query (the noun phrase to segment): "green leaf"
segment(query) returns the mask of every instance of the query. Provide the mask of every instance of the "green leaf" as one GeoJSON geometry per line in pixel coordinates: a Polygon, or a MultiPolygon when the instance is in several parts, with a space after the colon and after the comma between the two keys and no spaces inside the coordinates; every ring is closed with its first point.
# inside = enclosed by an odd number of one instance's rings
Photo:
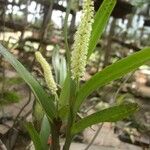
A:
{"type": "Polygon", "coordinates": [[[40,138],[43,146],[44,148],[44,150],[48,150],[49,149],[49,145],[47,144],[50,134],[50,125],[47,117],[46,116],[45,114],[42,121],[42,122],[40,134],[40,138]]]}
{"type": "Polygon", "coordinates": [[[115,122],[123,119],[130,115],[138,109],[138,105],[134,103],[130,103],[130,104],[119,105],[117,106],[111,107],[95,113],[84,118],[74,124],[72,128],[72,133],[73,135],[92,125],[99,123],[106,122],[115,122]]]}
{"type": "Polygon", "coordinates": [[[62,86],[65,80],[67,71],[66,62],[65,57],[59,54],[59,48],[57,45],[53,52],[52,59],[53,66],[55,73],[56,78],[56,82],[61,86],[62,86]]]}
{"type": "Polygon", "coordinates": [[[58,114],[59,112],[59,118],[60,116],[61,120],[65,122],[67,119],[67,117],[69,113],[69,104],[60,108],[58,114]]]}
{"type": "Polygon", "coordinates": [[[36,150],[44,150],[44,147],[43,149],[42,145],[39,135],[32,124],[33,123],[27,123],[26,122],[25,127],[29,133],[32,140],[34,144],[36,150]]]}
{"type": "Polygon", "coordinates": [[[70,90],[70,83],[71,81],[69,73],[68,74],[63,85],[60,95],[59,103],[60,107],[63,107],[69,105],[70,90]]]}
{"type": "Polygon", "coordinates": [[[0,44],[0,54],[2,54],[7,61],[12,65],[19,74],[29,86],[33,92],[37,99],[39,101],[47,115],[48,115],[50,119],[54,119],[52,118],[56,117],[56,109],[52,99],[50,99],[50,97],[48,95],[40,85],[35,79],[27,70],[11,53],[5,48],[0,44]]]}
{"type": "Polygon", "coordinates": [[[92,30],[91,38],[90,40],[88,53],[88,57],[90,57],[90,55],[91,55],[93,51],[96,46],[97,42],[101,36],[103,32],[104,28],[105,28],[110,16],[113,9],[116,3],[116,0],[104,0],[100,7],[95,16],[93,25],[92,30]]]}
{"type": "Polygon", "coordinates": [[[62,86],[65,80],[67,75],[67,71],[66,60],[64,56],[60,56],[60,67],[59,65],[60,69],[60,72],[59,77],[60,75],[59,79],[59,81],[60,79],[59,84],[62,86]]]}
{"type": "Polygon", "coordinates": [[[80,106],[88,95],[92,93],[92,92],[98,88],[99,88],[107,84],[112,81],[117,79],[130,72],[136,69],[143,64],[150,60],[150,48],[144,48],[144,49],[129,56],[105,68],[101,71],[97,73],[88,81],[82,86],[81,87],[78,93],[77,98],[75,105],[75,111],[77,111],[78,110],[80,106]]]}
{"type": "Polygon", "coordinates": [[[19,102],[20,98],[20,96],[17,92],[5,91],[2,93],[0,93],[0,105],[10,105],[10,104],[19,102]]]}

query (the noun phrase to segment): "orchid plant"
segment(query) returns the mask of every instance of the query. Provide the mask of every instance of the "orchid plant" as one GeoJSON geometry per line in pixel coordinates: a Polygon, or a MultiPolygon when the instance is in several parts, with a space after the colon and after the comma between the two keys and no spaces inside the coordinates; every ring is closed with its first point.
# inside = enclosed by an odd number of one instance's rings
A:
{"type": "MultiPolygon", "coordinates": [[[[83,84],[79,83],[84,74],[87,61],[95,48],[98,41],[108,21],[110,15],[116,3],[116,0],[104,0],[101,6],[98,11],[94,16],[93,0],[83,0],[83,8],[81,22],[79,26],[75,35],[74,42],[71,52],[66,49],[67,60],[67,75],[64,82],[60,85],[60,90],[58,93],[58,86],[52,74],[51,66],[42,55],[39,51],[35,53],[36,60],[40,63],[44,73],[44,77],[48,88],[50,92],[50,96],[46,91],[31,74],[27,70],[7,49],[0,45],[0,52],[5,58],[16,70],[29,86],[33,92],[35,96],[37,101],[41,106],[45,114],[42,123],[40,132],[36,131],[32,123],[26,123],[26,127],[29,133],[34,144],[35,150],[61,150],[60,141],[60,132],[61,128],[65,123],[65,141],[63,145],[63,150],[69,150],[72,140],[76,134],[82,131],[86,128],[98,123],[109,122],[115,122],[119,120],[123,119],[135,112],[138,108],[137,104],[133,103],[116,105],[112,106],[109,108],[99,111],[81,119],[77,119],[77,114],[83,102],[85,102],[87,96],[97,89],[119,78],[136,69],[143,64],[150,60],[150,48],[144,48],[140,51],[120,60],[98,72],[87,81],[83,84]],[[50,136],[52,140],[48,146],[47,142],[50,136]]],[[[60,70],[60,75],[62,73],[60,70]]]]}

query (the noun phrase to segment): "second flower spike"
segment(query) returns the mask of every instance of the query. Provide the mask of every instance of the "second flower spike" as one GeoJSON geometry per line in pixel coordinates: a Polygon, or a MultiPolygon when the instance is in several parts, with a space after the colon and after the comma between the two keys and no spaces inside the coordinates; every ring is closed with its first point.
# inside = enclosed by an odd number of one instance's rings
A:
{"type": "Polygon", "coordinates": [[[57,87],[52,74],[51,68],[47,61],[46,60],[42,55],[40,52],[36,52],[35,55],[35,56],[37,60],[40,64],[41,65],[44,72],[44,77],[47,85],[53,95],[56,95],[57,87]]]}

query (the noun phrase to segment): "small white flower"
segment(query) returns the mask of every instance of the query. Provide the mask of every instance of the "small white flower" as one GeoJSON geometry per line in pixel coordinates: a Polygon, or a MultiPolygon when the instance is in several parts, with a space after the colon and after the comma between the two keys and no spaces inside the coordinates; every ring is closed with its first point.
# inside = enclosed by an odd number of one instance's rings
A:
{"type": "Polygon", "coordinates": [[[84,0],[83,3],[83,10],[82,15],[81,22],[79,26],[75,35],[75,40],[73,45],[73,49],[71,57],[71,66],[72,78],[78,80],[84,75],[86,63],[88,50],[90,38],[92,29],[92,25],[94,16],[94,13],[93,0],[84,0]]]}
{"type": "Polygon", "coordinates": [[[44,76],[46,83],[52,94],[56,95],[57,87],[52,74],[51,68],[47,61],[46,60],[42,55],[40,52],[35,52],[35,56],[37,60],[41,65],[44,72],[44,76]]]}

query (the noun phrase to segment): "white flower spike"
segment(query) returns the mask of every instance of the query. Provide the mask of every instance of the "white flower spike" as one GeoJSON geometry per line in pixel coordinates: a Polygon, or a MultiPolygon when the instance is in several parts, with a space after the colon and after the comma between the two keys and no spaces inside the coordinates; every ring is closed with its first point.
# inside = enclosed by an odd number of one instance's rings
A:
{"type": "Polygon", "coordinates": [[[42,55],[40,52],[35,52],[35,56],[37,60],[40,64],[41,65],[44,72],[44,76],[46,83],[52,94],[56,95],[57,87],[52,74],[51,68],[47,61],[46,60],[42,55]]]}
{"type": "Polygon", "coordinates": [[[84,75],[86,63],[88,50],[91,33],[92,29],[92,25],[94,16],[94,13],[93,0],[83,0],[83,9],[81,21],[80,25],[78,27],[77,31],[75,35],[75,40],[73,45],[73,49],[71,57],[71,66],[72,78],[76,80],[78,80],[84,75]]]}

